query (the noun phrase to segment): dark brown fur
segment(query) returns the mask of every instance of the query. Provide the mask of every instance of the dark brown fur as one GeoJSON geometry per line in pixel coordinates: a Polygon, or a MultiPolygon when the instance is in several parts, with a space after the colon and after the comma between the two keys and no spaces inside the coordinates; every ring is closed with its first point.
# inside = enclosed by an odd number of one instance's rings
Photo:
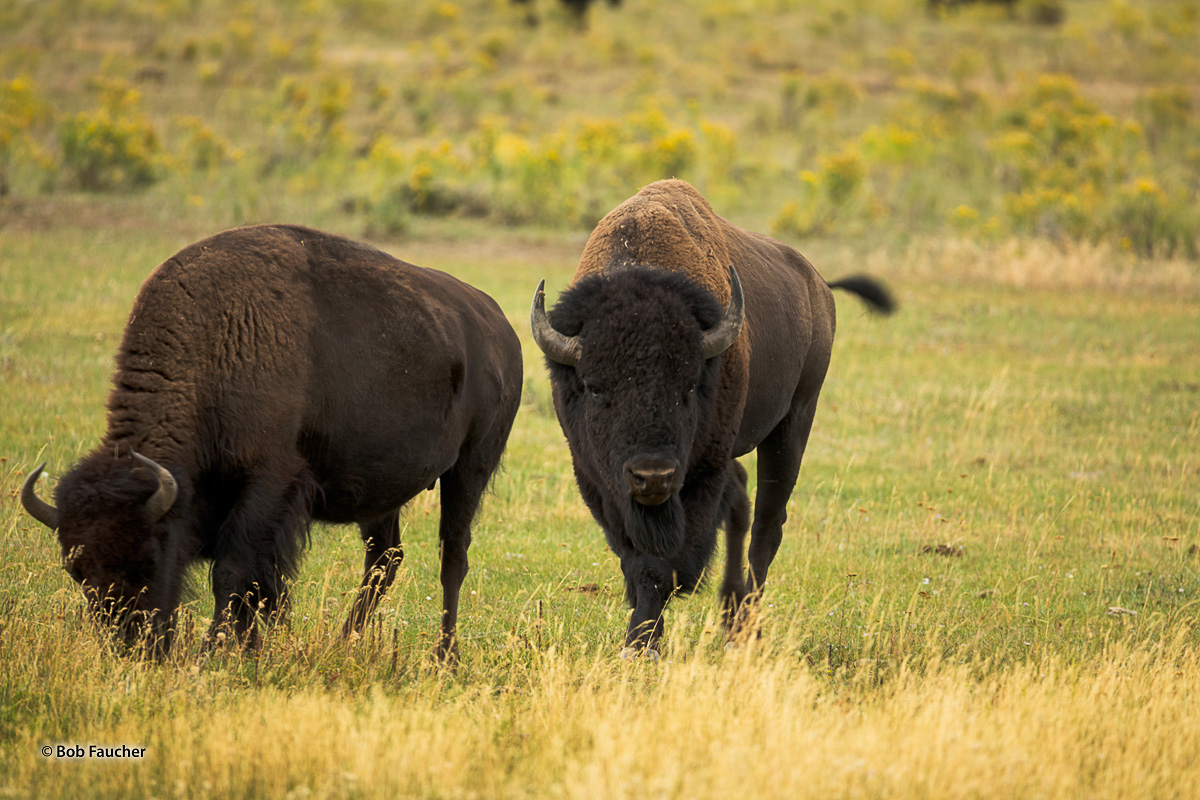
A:
{"type": "Polygon", "coordinates": [[[1001,6],[1005,8],[1009,17],[1014,17],[1018,0],[927,0],[927,11],[932,16],[936,16],[948,9],[957,9],[963,5],[977,4],[1001,6]]]}
{"type": "MultiPolygon", "coordinates": [[[[653,647],[662,631],[661,614],[672,592],[691,590],[700,579],[714,549],[717,526],[726,526],[728,556],[721,593],[731,625],[746,597],[759,593],[780,543],[788,499],[794,486],[829,363],[835,328],[835,307],[830,287],[803,256],[780,242],[736,227],[714,213],[706,200],[688,183],[671,179],[650,185],[605,216],[589,239],[572,285],[549,315],[554,329],[583,343],[575,367],[549,361],[556,411],[570,445],[580,491],[621,561],[632,612],[625,645],[653,647]],[[621,482],[621,467],[635,459],[680,463],[683,474],[668,503],[639,508],[621,482]],[[746,299],[742,333],[724,353],[704,362],[699,344],[703,331],[712,326],[730,300],[729,265],[735,267],[746,299]],[[751,530],[745,471],[732,459],[758,449],[759,484],[751,530]],[[744,536],[750,528],[748,575],[742,576],[744,536]]],[[[891,310],[886,290],[867,277],[831,284],[860,294],[879,310],[891,310]]]]}
{"type": "Polygon", "coordinates": [[[156,637],[161,650],[168,647],[184,569],[195,560],[209,560],[217,613],[212,629],[256,644],[255,613],[273,615],[286,609],[286,581],[296,573],[311,519],[358,524],[367,548],[362,588],[346,621],[345,632],[359,631],[391,582],[401,557],[398,517],[407,500],[440,482],[443,615],[437,655],[453,658],[459,588],[466,573],[471,521],[504,448],[519,403],[522,381],[520,344],[492,298],[444,273],[412,266],[363,244],[299,226],[257,226],[226,231],[186,248],[159,266],[142,285],[117,355],[106,433],[101,445],[62,479],[56,493],[60,540],[69,571],[90,593],[94,608],[128,622],[126,634],[156,637]],[[153,472],[130,458],[136,451],[171,471],[179,496],[160,521],[146,520],[143,506],[158,484],[153,472]]]}
{"type": "MultiPolygon", "coordinates": [[[[577,25],[586,28],[589,8],[595,0],[561,0],[561,4],[568,12],[577,25]]],[[[532,0],[512,0],[514,4],[529,6],[526,19],[529,25],[537,25],[540,21],[534,9],[532,0]]],[[[608,5],[615,8],[621,6],[621,0],[608,0],[608,5]]]]}

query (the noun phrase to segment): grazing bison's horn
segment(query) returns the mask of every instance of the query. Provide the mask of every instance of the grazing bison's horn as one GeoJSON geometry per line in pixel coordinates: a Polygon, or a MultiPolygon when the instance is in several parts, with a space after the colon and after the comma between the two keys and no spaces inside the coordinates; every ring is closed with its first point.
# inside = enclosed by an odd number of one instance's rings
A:
{"type": "Polygon", "coordinates": [[[544,306],[545,302],[544,278],[536,289],[531,310],[531,326],[535,341],[548,358],[558,363],[568,366],[575,366],[580,359],[581,347],[578,336],[567,336],[554,329],[548,319],[544,306]]]}
{"type": "Polygon", "coordinates": [[[21,495],[21,501],[24,508],[32,517],[52,530],[57,530],[60,523],[60,514],[58,510],[38,497],[35,490],[35,485],[47,463],[45,461],[29,474],[24,483],[21,495]]]}
{"type": "Polygon", "coordinates": [[[742,328],[744,320],[744,300],[739,278],[734,267],[730,264],[730,287],[731,295],[729,304],[724,316],[716,325],[704,332],[702,345],[705,359],[711,358],[723,352],[734,343],[742,328]]]}
{"type": "Polygon", "coordinates": [[[133,457],[156,472],[159,487],[146,503],[146,510],[152,521],[156,521],[162,518],[170,509],[176,498],[178,489],[177,484],[170,472],[152,460],[136,452],[132,452],[133,457]]]}

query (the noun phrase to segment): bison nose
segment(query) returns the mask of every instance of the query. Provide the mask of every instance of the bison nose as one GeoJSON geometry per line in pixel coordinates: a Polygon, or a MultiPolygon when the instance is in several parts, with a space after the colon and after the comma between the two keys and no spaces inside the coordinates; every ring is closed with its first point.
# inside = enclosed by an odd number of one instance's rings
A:
{"type": "Polygon", "coordinates": [[[631,494],[639,503],[650,506],[659,505],[666,501],[674,491],[680,463],[676,459],[656,458],[632,459],[625,464],[625,478],[631,494]]]}

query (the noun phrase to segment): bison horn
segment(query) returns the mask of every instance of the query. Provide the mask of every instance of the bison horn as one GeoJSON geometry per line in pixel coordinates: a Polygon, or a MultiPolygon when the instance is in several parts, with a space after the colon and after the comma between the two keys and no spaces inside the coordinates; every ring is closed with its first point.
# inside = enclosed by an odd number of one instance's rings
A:
{"type": "Polygon", "coordinates": [[[21,502],[26,511],[35,519],[52,530],[58,530],[60,522],[60,513],[56,508],[38,497],[35,490],[36,483],[46,465],[45,461],[29,474],[24,483],[21,495],[21,502]]]}
{"type": "Polygon", "coordinates": [[[581,347],[578,336],[567,336],[554,329],[550,323],[545,308],[544,278],[536,289],[531,310],[531,326],[535,341],[548,358],[558,363],[568,366],[575,366],[580,359],[581,347]]]}
{"type": "Polygon", "coordinates": [[[730,264],[730,302],[722,319],[715,325],[704,332],[702,344],[705,359],[709,359],[723,352],[730,347],[737,338],[742,328],[744,320],[744,300],[739,278],[734,267],[730,264]]]}
{"type": "Polygon", "coordinates": [[[176,498],[178,489],[177,484],[170,472],[152,460],[136,452],[132,452],[133,457],[156,472],[159,487],[146,503],[146,510],[152,521],[156,521],[162,518],[171,508],[176,498]]]}

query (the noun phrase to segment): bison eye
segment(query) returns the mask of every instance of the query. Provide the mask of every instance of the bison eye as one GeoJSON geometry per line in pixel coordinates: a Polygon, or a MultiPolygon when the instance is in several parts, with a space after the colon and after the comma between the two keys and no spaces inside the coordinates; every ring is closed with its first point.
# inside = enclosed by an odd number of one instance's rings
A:
{"type": "Polygon", "coordinates": [[[585,384],[585,389],[590,399],[594,402],[604,404],[607,400],[607,393],[600,387],[597,384],[585,384]]]}

